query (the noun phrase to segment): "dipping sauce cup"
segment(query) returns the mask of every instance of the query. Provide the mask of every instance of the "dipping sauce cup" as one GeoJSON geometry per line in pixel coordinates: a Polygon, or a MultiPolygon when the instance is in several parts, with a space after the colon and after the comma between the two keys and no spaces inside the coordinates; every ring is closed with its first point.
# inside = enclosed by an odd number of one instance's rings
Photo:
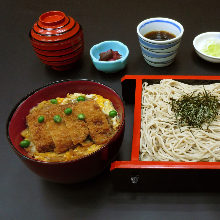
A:
{"type": "Polygon", "coordinates": [[[168,18],[164,18],[158,17],[157,18],[153,18],[147,19],[141,22],[137,27],[137,32],[142,53],[146,62],[150,65],[156,67],[162,67],[170,65],[174,60],[176,56],[177,52],[184,30],[183,26],[178,22],[174,20],[168,18]],[[164,31],[169,33],[175,35],[175,37],[170,39],[162,40],[153,40],[145,37],[146,34],[152,32],[156,32],[158,31],[164,31]]]}

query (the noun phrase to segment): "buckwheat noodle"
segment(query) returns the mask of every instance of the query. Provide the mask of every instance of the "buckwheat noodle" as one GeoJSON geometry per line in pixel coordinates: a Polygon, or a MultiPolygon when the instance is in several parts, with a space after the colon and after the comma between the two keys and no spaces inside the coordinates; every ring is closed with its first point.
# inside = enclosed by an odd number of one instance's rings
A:
{"type": "Polygon", "coordinates": [[[140,160],[145,161],[182,161],[187,162],[206,161],[211,162],[220,161],[220,115],[211,123],[208,129],[205,126],[204,129],[190,128],[188,126],[178,127],[174,113],[171,109],[171,105],[170,104],[171,98],[178,99],[185,94],[204,92],[204,89],[220,99],[220,83],[217,83],[203,86],[201,85],[190,85],[169,79],[167,80],[161,80],[160,84],[149,85],[145,82],[142,89],[142,105],[140,149],[140,160]]]}

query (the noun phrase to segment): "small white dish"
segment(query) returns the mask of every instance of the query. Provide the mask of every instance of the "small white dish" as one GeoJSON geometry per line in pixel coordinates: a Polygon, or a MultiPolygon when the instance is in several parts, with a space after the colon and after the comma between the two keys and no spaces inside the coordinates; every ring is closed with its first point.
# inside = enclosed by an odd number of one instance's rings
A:
{"type": "Polygon", "coordinates": [[[205,33],[199,34],[199,35],[195,37],[193,41],[193,45],[197,54],[203,59],[210,62],[216,63],[220,63],[220,57],[211,56],[206,54],[203,52],[202,51],[205,46],[209,40],[215,40],[220,41],[220,32],[207,32],[205,33]]]}

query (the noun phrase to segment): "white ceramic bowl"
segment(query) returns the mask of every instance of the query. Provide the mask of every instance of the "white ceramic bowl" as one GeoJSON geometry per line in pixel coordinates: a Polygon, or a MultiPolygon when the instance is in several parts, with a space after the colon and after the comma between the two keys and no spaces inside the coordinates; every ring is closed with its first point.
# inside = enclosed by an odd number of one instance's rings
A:
{"type": "Polygon", "coordinates": [[[137,32],[140,45],[142,52],[143,55],[145,60],[149,65],[157,67],[161,67],[170,65],[174,60],[177,53],[177,50],[180,44],[180,43],[184,30],[183,26],[178,22],[174,20],[167,18],[155,17],[157,18],[153,18],[147,19],[141,22],[137,27],[137,32]],[[172,39],[168,40],[160,41],[152,40],[145,37],[143,36],[147,33],[151,32],[152,31],[166,31],[175,35],[176,37],[172,39]]]}
{"type": "Polygon", "coordinates": [[[199,35],[195,37],[193,41],[193,45],[197,54],[203,59],[210,62],[216,63],[220,63],[220,57],[211,56],[206,54],[203,52],[202,51],[203,48],[207,42],[207,41],[212,40],[219,40],[220,42],[220,32],[207,32],[205,33],[199,34],[199,35]]]}

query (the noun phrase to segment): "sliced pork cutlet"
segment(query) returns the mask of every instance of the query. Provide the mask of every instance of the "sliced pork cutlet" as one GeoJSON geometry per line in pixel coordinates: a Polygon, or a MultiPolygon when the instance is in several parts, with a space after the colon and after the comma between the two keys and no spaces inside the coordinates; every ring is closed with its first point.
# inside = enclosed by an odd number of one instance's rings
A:
{"type": "Polygon", "coordinates": [[[62,120],[62,121],[58,123],[54,121],[54,117],[55,115],[59,115],[62,119],[62,110],[58,104],[51,104],[46,110],[46,114],[48,119],[46,123],[48,129],[55,144],[55,149],[53,150],[57,153],[63,153],[73,147],[73,143],[68,130],[63,119],[62,120]]]}
{"type": "Polygon", "coordinates": [[[85,115],[85,120],[89,129],[90,135],[93,141],[97,144],[103,144],[107,142],[110,139],[111,135],[111,128],[105,115],[102,111],[98,104],[93,100],[89,100],[85,101],[81,101],[77,103],[75,108],[77,114],[81,114],[81,113],[85,115]]]}
{"type": "Polygon", "coordinates": [[[50,133],[47,128],[46,124],[47,118],[46,120],[44,109],[35,107],[36,108],[32,109],[28,116],[26,118],[27,123],[31,138],[31,140],[36,147],[37,151],[41,153],[46,152],[53,151],[55,145],[50,134],[50,133]],[[44,116],[44,122],[40,123],[38,121],[38,117],[40,116],[44,116]]]}
{"type": "Polygon", "coordinates": [[[75,104],[65,104],[67,105],[62,105],[60,106],[62,110],[62,116],[64,120],[70,136],[74,145],[80,144],[85,141],[89,134],[89,130],[85,121],[79,120],[76,113],[75,108],[75,104]],[[70,108],[72,109],[72,113],[68,115],[65,114],[64,111],[66,108],[70,108]]]}

